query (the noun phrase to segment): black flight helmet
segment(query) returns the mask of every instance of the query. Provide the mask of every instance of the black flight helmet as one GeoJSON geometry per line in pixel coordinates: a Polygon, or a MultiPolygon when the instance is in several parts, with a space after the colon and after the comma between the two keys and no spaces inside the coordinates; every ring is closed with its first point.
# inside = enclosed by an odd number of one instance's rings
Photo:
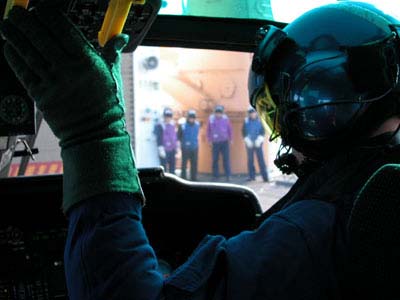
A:
{"type": "Polygon", "coordinates": [[[165,108],[163,112],[163,116],[166,117],[173,117],[173,111],[169,108],[165,108]]]}
{"type": "Polygon", "coordinates": [[[187,114],[187,118],[191,118],[195,119],[197,116],[196,111],[191,109],[192,110],[188,110],[187,114]]]}
{"type": "Polygon", "coordinates": [[[271,130],[271,139],[281,136],[283,145],[292,147],[310,158],[323,159],[346,147],[359,143],[387,118],[399,113],[398,105],[399,66],[400,22],[380,11],[372,5],[356,2],[341,2],[317,8],[306,13],[282,29],[269,25],[261,28],[257,35],[257,48],[254,54],[249,77],[249,93],[251,105],[256,108],[265,126],[271,130]]]}
{"type": "Polygon", "coordinates": [[[216,105],[214,111],[216,113],[224,113],[224,106],[220,105],[216,105]]]}
{"type": "Polygon", "coordinates": [[[249,115],[250,114],[256,112],[256,109],[252,106],[250,106],[247,111],[249,115]]]}

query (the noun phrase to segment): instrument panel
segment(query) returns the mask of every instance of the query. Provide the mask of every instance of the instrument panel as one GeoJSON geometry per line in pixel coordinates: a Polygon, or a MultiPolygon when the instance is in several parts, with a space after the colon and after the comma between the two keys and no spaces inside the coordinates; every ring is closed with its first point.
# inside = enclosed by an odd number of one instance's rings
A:
{"type": "MultiPolygon", "coordinates": [[[[35,114],[34,103],[13,73],[5,60],[3,53],[3,42],[0,37],[0,69],[3,75],[0,87],[0,136],[27,135],[35,134],[35,114]]],[[[91,43],[100,51],[101,51],[98,41],[98,33],[101,28],[108,6],[109,0],[55,0],[51,3],[62,9],[72,21],[84,34],[91,43]]],[[[161,6],[161,0],[147,0],[144,5],[133,5],[127,18],[123,32],[129,35],[130,39],[128,45],[125,47],[124,52],[130,52],[134,51],[144,38],[154,21],[161,6]]],[[[29,3],[29,10],[40,4],[44,0],[31,0],[29,3]]],[[[0,17],[4,15],[5,6],[7,1],[0,1],[0,17]]]]}
{"type": "Polygon", "coordinates": [[[3,225],[0,230],[0,299],[21,300],[30,299],[34,300],[45,299],[67,299],[66,292],[62,251],[66,235],[66,229],[63,227],[58,227],[32,230],[22,227],[3,225]]]}
{"type": "MultiPolygon", "coordinates": [[[[91,43],[100,50],[98,42],[98,32],[100,31],[108,6],[109,0],[74,0],[64,1],[55,0],[57,6],[61,7],[62,9],[76,26],[80,29],[91,43]]],[[[133,52],[142,41],[154,21],[161,6],[161,0],[146,0],[145,5],[132,5],[132,6],[125,24],[123,32],[130,36],[130,40],[123,52],[133,52]]],[[[30,7],[34,7],[44,0],[30,0],[30,7]]]]}
{"type": "MultiPolygon", "coordinates": [[[[64,276],[63,253],[67,230],[67,221],[61,211],[62,187],[62,175],[21,177],[0,179],[0,193],[2,201],[0,205],[0,300],[68,299],[64,276]]],[[[241,186],[209,183],[192,183],[181,179],[173,175],[163,173],[162,168],[138,170],[147,202],[143,210],[143,223],[151,244],[159,260],[159,270],[165,278],[187,259],[198,244],[208,234],[219,234],[229,237],[235,235],[244,230],[251,230],[256,226],[261,210],[257,197],[251,190],[241,186]]]]}

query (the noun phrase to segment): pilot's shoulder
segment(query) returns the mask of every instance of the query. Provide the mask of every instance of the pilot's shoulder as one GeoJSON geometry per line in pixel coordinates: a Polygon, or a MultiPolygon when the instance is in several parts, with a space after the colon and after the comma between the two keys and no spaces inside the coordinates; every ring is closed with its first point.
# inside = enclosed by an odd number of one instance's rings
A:
{"type": "Polygon", "coordinates": [[[314,200],[305,200],[301,201],[298,201],[272,216],[277,220],[279,220],[296,229],[297,229],[309,246],[316,249],[320,248],[320,244],[330,244],[334,238],[336,230],[336,226],[338,226],[336,218],[337,214],[337,209],[335,205],[326,201],[314,200]]]}
{"type": "Polygon", "coordinates": [[[335,205],[326,201],[314,200],[302,200],[304,201],[299,201],[289,206],[276,214],[277,217],[280,217],[299,225],[312,224],[322,224],[334,218],[336,214],[336,210],[335,205]]]}
{"type": "Polygon", "coordinates": [[[336,223],[335,219],[336,213],[336,209],[334,205],[326,202],[313,200],[300,201],[273,215],[266,219],[256,230],[250,231],[245,231],[236,236],[229,239],[226,246],[228,253],[243,260],[249,255],[248,263],[252,264],[251,259],[261,249],[263,249],[262,255],[258,258],[259,262],[266,261],[275,260],[285,256],[285,253],[304,259],[310,256],[320,258],[325,261],[327,260],[333,243],[335,242],[336,223]]]}

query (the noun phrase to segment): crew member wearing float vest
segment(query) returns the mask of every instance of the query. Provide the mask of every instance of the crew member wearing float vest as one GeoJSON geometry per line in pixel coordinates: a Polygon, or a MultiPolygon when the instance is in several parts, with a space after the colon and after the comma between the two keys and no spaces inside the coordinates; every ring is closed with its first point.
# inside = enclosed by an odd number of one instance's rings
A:
{"type": "Polygon", "coordinates": [[[198,160],[198,153],[199,145],[198,138],[200,127],[200,123],[196,119],[196,110],[188,110],[186,122],[180,125],[178,131],[178,137],[180,141],[181,145],[182,157],[182,178],[187,179],[187,169],[186,171],[188,160],[190,163],[190,180],[195,181],[197,180],[198,160]]]}
{"type": "Polygon", "coordinates": [[[254,163],[254,155],[256,155],[258,161],[259,169],[265,183],[269,181],[268,173],[264,158],[263,149],[263,144],[265,136],[265,131],[256,111],[252,106],[248,110],[248,117],[245,118],[242,129],[242,133],[244,140],[247,152],[247,161],[249,176],[247,181],[251,181],[255,180],[256,173],[254,163]]]}

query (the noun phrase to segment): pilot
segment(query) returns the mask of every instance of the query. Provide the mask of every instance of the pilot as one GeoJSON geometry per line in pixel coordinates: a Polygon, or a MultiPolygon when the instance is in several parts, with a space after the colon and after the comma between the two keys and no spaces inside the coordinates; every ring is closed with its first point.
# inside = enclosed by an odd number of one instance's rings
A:
{"type": "Polygon", "coordinates": [[[282,149],[277,163],[286,172],[295,172],[300,177],[289,193],[267,212],[265,219],[256,230],[242,233],[229,239],[221,236],[206,236],[186,263],[165,279],[157,270],[157,260],[141,222],[141,213],[144,202],[129,136],[124,122],[124,105],[120,67],[120,55],[129,38],[121,34],[109,41],[101,53],[95,50],[64,14],[50,7],[52,0],[30,11],[15,7],[0,27],[6,42],[4,50],[6,59],[40,109],[53,132],[59,138],[64,166],[63,209],[69,221],[65,252],[66,279],[70,299],[343,299],[353,287],[354,278],[348,275],[348,240],[346,222],[356,195],[371,175],[384,164],[399,161],[399,149],[396,138],[399,127],[399,42],[398,22],[371,6],[349,2],[341,2],[312,10],[288,25],[282,30],[272,26],[264,27],[258,34],[258,45],[251,68],[249,89],[251,101],[266,124],[270,124],[272,133],[281,137],[282,149]],[[330,43],[315,43],[328,35],[330,43]],[[326,123],[320,128],[320,119],[326,123]]]}
{"type": "Polygon", "coordinates": [[[178,137],[180,141],[181,145],[182,161],[182,178],[187,179],[187,171],[186,171],[188,160],[190,163],[190,180],[195,181],[197,180],[198,157],[198,153],[199,145],[198,138],[200,127],[200,123],[196,119],[196,115],[197,115],[195,110],[188,110],[187,115],[186,122],[180,125],[178,129],[178,137]]]}
{"type": "Polygon", "coordinates": [[[249,176],[247,181],[251,181],[255,180],[256,174],[254,164],[254,155],[256,155],[262,177],[265,183],[269,181],[266,164],[264,159],[263,148],[262,148],[265,136],[265,131],[261,122],[258,117],[256,109],[253,107],[248,108],[248,116],[245,118],[242,129],[242,133],[247,152],[247,160],[249,176]]]}
{"type": "Polygon", "coordinates": [[[212,171],[214,179],[219,179],[219,160],[220,154],[222,155],[224,171],[225,171],[226,180],[229,181],[231,173],[230,158],[230,144],[232,141],[232,126],[230,121],[228,117],[224,112],[224,107],[221,105],[216,105],[214,112],[209,118],[208,122],[207,131],[207,138],[208,142],[212,145],[212,171]]]}
{"type": "Polygon", "coordinates": [[[175,166],[176,162],[175,158],[177,151],[178,146],[178,142],[175,122],[173,119],[173,111],[169,108],[165,108],[163,112],[163,120],[155,125],[154,132],[156,136],[157,141],[158,151],[160,162],[166,171],[170,173],[175,173],[175,166]]]}

